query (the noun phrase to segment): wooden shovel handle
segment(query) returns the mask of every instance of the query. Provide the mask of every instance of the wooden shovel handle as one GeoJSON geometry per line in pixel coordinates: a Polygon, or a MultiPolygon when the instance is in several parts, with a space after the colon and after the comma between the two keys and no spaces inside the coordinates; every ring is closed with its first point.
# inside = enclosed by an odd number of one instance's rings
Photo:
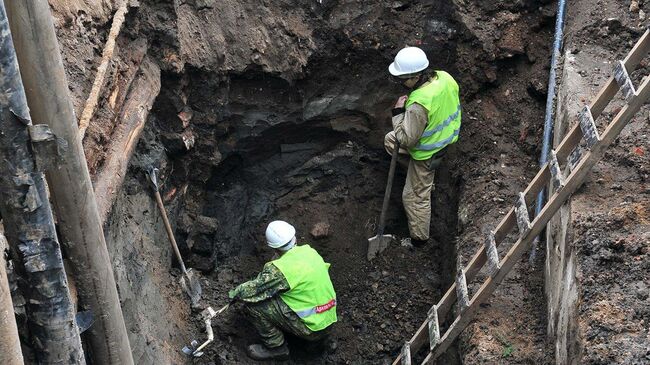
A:
{"type": "Polygon", "coordinates": [[[392,187],[397,160],[397,156],[399,152],[400,146],[400,142],[396,138],[396,140],[391,160],[386,188],[377,232],[378,237],[384,234],[385,224],[386,215],[390,199],[392,187]]]}
{"type": "Polygon", "coordinates": [[[159,190],[155,190],[155,195],[158,207],[161,213],[166,230],[172,247],[183,272],[185,275],[187,272],[186,268],[179,250],[169,221],[162,200],[159,190]]]}

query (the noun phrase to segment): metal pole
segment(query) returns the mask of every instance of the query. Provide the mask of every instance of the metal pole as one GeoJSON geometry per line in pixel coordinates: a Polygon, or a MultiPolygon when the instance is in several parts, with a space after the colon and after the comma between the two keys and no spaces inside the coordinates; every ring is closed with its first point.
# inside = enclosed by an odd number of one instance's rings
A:
{"type": "Polygon", "coordinates": [[[16,322],[6,270],[6,263],[4,259],[4,250],[9,247],[4,236],[1,232],[0,235],[0,364],[7,365],[22,365],[24,364],[16,322]]]}
{"type": "MultiPolygon", "coordinates": [[[[555,100],[557,84],[556,78],[557,76],[557,64],[560,57],[560,53],[563,43],[563,33],[566,4],[566,0],[559,0],[556,21],[548,85],[546,106],[545,109],[545,118],[542,143],[542,149],[539,161],[540,167],[543,167],[547,162],[550,151],[551,140],[553,135],[553,121],[555,100]]],[[[537,196],[535,208],[535,216],[539,215],[545,201],[545,189],[542,189],[537,196]]],[[[529,258],[531,265],[534,261],[537,247],[537,243],[540,237],[537,237],[533,243],[529,258]]]]}
{"type": "Polygon", "coordinates": [[[91,310],[96,320],[87,332],[94,364],[133,364],[133,359],[110,260],[91,182],[79,134],[76,120],[49,7],[47,0],[22,0],[9,2],[7,9],[11,19],[10,25],[14,35],[16,49],[28,101],[33,119],[48,124],[56,136],[65,140],[69,146],[62,156],[60,168],[46,172],[51,191],[65,250],[72,264],[73,275],[77,282],[80,302],[84,310],[91,310]]]}
{"type": "MultiPolygon", "coordinates": [[[[51,209],[49,203],[43,173],[35,168],[35,156],[32,152],[32,141],[30,137],[31,122],[7,19],[4,1],[0,0],[0,212],[4,221],[4,227],[15,262],[16,271],[22,279],[19,284],[27,300],[26,308],[29,328],[32,338],[32,347],[39,363],[50,364],[85,364],[79,332],[74,320],[74,313],[51,209]]],[[[1,351],[0,358],[6,355],[1,351]]]]}

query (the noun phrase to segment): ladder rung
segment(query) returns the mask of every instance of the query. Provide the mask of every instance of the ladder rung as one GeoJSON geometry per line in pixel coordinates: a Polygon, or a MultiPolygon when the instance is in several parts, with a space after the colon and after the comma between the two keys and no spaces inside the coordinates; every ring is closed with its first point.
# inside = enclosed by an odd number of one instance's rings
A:
{"type": "Polygon", "coordinates": [[[469,305],[469,299],[467,285],[466,281],[466,277],[463,269],[461,256],[458,254],[457,263],[456,286],[457,299],[459,306],[460,312],[463,312],[469,305]]]}
{"type": "Polygon", "coordinates": [[[401,355],[401,364],[404,365],[411,365],[412,361],[411,360],[411,354],[410,341],[406,341],[402,348],[401,355]]]}
{"type": "Polygon", "coordinates": [[[600,140],[599,134],[597,129],[589,106],[585,105],[583,109],[579,115],[579,121],[580,127],[583,133],[583,137],[587,143],[587,148],[590,148],[596,143],[600,140]]]}
{"type": "Polygon", "coordinates": [[[636,91],[633,83],[631,79],[623,62],[622,61],[618,61],[614,69],[614,77],[619,86],[624,97],[629,103],[630,99],[636,95],[636,91]]]}
{"type": "Polygon", "coordinates": [[[557,190],[565,185],[565,178],[561,170],[557,157],[555,150],[551,150],[550,154],[551,156],[549,160],[549,167],[552,178],[553,187],[557,190]]]}
{"type": "Polygon", "coordinates": [[[520,192],[517,201],[515,210],[516,214],[517,223],[519,230],[521,238],[526,235],[530,229],[531,225],[528,212],[524,194],[523,192],[520,192]]]}
{"type": "Polygon", "coordinates": [[[487,269],[490,276],[493,276],[500,267],[498,252],[496,247],[495,234],[491,229],[486,238],[485,243],[485,247],[487,259],[487,269]]]}
{"type": "Polygon", "coordinates": [[[440,339],[440,330],[437,312],[437,305],[435,305],[429,310],[428,317],[429,340],[430,342],[430,351],[432,351],[438,343],[440,339]]]}

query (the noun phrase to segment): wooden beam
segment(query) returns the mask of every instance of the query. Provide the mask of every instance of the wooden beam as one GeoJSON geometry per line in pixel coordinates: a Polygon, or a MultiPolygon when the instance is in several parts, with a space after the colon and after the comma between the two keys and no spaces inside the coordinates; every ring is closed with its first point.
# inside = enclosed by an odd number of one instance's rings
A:
{"type": "Polygon", "coordinates": [[[84,334],[90,346],[93,363],[130,365],[134,363],[125,323],[122,313],[113,271],[83,150],[56,35],[48,2],[44,0],[8,1],[12,32],[15,36],[14,41],[31,114],[34,119],[48,124],[55,135],[67,142],[67,148],[62,152],[59,167],[47,172],[48,185],[58,218],[58,227],[63,237],[64,247],[70,261],[82,307],[93,311],[95,322],[84,334]]]}
{"type": "MultiPolygon", "coordinates": [[[[79,332],[74,320],[74,311],[66,278],[61,252],[45,182],[44,173],[36,168],[35,144],[30,133],[32,124],[14,47],[15,41],[10,30],[4,2],[0,0],[0,209],[6,236],[9,242],[15,270],[21,278],[18,284],[26,300],[27,325],[30,331],[30,341],[38,364],[85,364],[84,355],[79,332]]],[[[2,320],[0,332],[10,331],[8,316],[13,316],[13,308],[9,308],[9,312],[1,315],[2,320]],[[7,329],[3,323],[8,322],[7,329]]],[[[3,305],[11,307],[11,299],[3,305]]],[[[3,299],[10,295],[3,290],[3,299]]],[[[6,356],[2,350],[0,358],[6,356]]]]}
{"type": "Polygon", "coordinates": [[[99,95],[101,90],[109,63],[112,59],[117,37],[119,34],[127,12],[128,12],[128,0],[122,0],[122,2],[114,15],[112,25],[103,52],[101,62],[97,70],[96,76],[79,121],[79,135],[81,140],[83,140],[87,128],[93,115],[99,99],[99,95]]]}
{"type": "Polygon", "coordinates": [[[106,97],[98,105],[101,111],[94,114],[92,126],[86,130],[86,137],[83,142],[86,159],[91,176],[95,176],[108,156],[109,146],[106,142],[111,140],[113,135],[120,124],[125,101],[130,92],[134,81],[140,72],[140,68],[148,49],[147,39],[141,38],[131,41],[120,51],[119,62],[113,79],[107,82],[105,93],[106,97]]]}
{"type": "Polygon", "coordinates": [[[125,177],[130,159],[133,154],[151,108],[160,90],[161,85],[159,68],[152,60],[145,58],[141,65],[140,72],[133,84],[121,113],[117,129],[110,139],[110,143],[106,153],[107,159],[95,177],[94,188],[101,222],[105,222],[125,177]]]}

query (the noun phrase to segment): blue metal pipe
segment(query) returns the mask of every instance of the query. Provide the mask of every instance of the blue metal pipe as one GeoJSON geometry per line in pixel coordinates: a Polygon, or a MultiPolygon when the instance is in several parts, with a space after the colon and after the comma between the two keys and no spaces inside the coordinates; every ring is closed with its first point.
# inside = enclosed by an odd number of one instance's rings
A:
{"type": "MultiPolygon", "coordinates": [[[[556,21],[551,63],[548,84],[543,137],[542,144],[542,149],[539,161],[540,167],[546,164],[549,153],[553,135],[554,108],[556,93],[556,78],[557,64],[563,44],[563,32],[566,4],[566,0],[558,0],[558,9],[556,17],[556,21]]],[[[545,202],[545,189],[542,189],[537,196],[535,212],[535,217],[539,214],[545,202]]],[[[537,243],[534,243],[530,256],[530,261],[534,260],[537,243]]]]}

